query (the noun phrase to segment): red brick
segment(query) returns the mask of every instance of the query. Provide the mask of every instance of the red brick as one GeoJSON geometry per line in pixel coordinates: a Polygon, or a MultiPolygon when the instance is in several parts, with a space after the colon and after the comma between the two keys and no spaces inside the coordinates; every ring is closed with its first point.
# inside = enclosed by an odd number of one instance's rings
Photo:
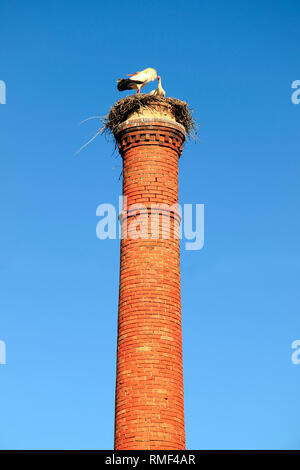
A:
{"type": "MultiPolygon", "coordinates": [[[[160,214],[156,239],[150,238],[150,220],[146,239],[132,238],[133,233],[130,224],[137,217],[125,211],[121,218],[122,230],[128,224],[128,238],[121,240],[121,254],[119,300],[117,366],[115,424],[115,449],[123,450],[140,449],[185,449],[182,353],[180,274],[180,253],[178,235],[180,217],[170,218],[171,239],[163,238],[167,231],[160,214]]],[[[127,198],[127,211],[131,204],[140,204],[149,208],[151,204],[166,204],[170,206],[178,203],[178,160],[180,156],[184,139],[184,129],[175,122],[157,118],[127,122],[120,125],[115,135],[123,161],[123,193],[127,198]]],[[[150,218],[148,214],[143,212],[143,217],[150,218]]]]}

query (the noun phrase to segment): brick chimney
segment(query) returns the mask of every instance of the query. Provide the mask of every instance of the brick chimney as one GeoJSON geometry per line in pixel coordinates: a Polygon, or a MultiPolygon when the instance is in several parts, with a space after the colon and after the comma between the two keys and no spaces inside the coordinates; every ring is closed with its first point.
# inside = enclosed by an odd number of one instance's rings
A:
{"type": "Polygon", "coordinates": [[[157,103],[155,108],[144,108],[128,117],[114,132],[123,161],[123,194],[127,199],[119,218],[122,230],[120,275],[115,420],[115,449],[120,450],[146,449],[177,450],[185,448],[184,406],[183,389],[180,269],[179,227],[181,218],[176,207],[178,200],[178,163],[185,137],[185,128],[175,120],[172,108],[168,103],[157,103]],[[151,218],[160,221],[155,237],[151,231],[151,218]],[[169,238],[164,221],[168,218],[171,229],[169,238]],[[144,220],[149,221],[148,228],[137,224],[144,220]],[[150,208],[157,205],[150,215],[150,208]]]}

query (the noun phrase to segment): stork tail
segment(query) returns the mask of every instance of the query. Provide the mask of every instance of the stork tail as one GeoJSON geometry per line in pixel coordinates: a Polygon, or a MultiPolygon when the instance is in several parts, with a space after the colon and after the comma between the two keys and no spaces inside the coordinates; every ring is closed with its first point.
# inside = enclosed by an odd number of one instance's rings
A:
{"type": "Polygon", "coordinates": [[[119,91],[129,90],[132,89],[136,89],[138,84],[142,84],[143,82],[135,80],[129,79],[118,79],[117,82],[117,87],[119,91]]]}

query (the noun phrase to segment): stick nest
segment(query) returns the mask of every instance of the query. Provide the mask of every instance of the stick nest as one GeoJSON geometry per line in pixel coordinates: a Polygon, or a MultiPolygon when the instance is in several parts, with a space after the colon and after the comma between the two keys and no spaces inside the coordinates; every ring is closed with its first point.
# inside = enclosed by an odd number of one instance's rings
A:
{"type": "Polygon", "coordinates": [[[174,98],[168,98],[144,94],[133,94],[117,101],[111,109],[108,115],[103,120],[104,125],[101,131],[101,133],[114,135],[119,125],[126,120],[132,114],[144,108],[155,108],[158,103],[167,103],[172,106],[176,121],[185,127],[187,137],[197,140],[197,126],[196,122],[192,116],[192,110],[189,108],[187,103],[174,98]]]}

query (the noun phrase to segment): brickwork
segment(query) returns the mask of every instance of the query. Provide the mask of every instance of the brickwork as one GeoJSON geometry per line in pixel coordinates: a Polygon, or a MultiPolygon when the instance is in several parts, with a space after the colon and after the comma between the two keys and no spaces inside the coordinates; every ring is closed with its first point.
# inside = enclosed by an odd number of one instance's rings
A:
{"type": "Polygon", "coordinates": [[[116,136],[123,162],[123,195],[127,197],[127,205],[120,215],[123,237],[121,244],[120,282],[119,301],[117,368],[115,424],[115,449],[185,449],[183,385],[180,278],[180,253],[178,236],[180,220],[180,215],[177,210],[178,196],[178,162],[185,136],[184,128],[174,121],[156,117],[127,121],[119,126],[116,136]],[[158,222],[155,238],[149,228],[155,216],[158,222]],[[171,237],[168,238],[166,219],[169,220],[171,237]],[[157,204],[157,209],[150,215],[150,206],[157,204]],[[167,204],[164,210],[160,211],[161,204],[167,204]],[[148,226],[140,223],[144,220],[149,222],[148,226]],[[171,213],[167,206],[173,206],[171,213]]]}

